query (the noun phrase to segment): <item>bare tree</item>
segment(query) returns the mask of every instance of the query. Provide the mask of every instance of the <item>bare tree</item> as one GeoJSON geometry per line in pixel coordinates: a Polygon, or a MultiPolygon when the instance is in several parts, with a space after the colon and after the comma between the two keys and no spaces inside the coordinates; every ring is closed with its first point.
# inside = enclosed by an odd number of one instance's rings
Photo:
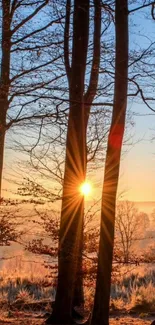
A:
{"type": "Polygon", "coordinates": [[[116,220],[115,231],[116,242],[119,248],[122,252],[123,260],[124,258],[124,263],[129,263],[131,257],[132,260],[132,258],[131,254],[133,253],[133,246],[137,240],[142,240],[140,239],[145,238],[145,231],[148,224],[148,217],[146,214],[138,212],[133,202],[127,201],[122,201],[117,204],[116,220]]]}
{"type": "Polygon", "coordinates": [[[108,138],[107,150],[105,166],[103,190],[102,194],[101,215],[100,237],[99,250],[97,275],[96,288],[93,313],[91,323],[96,324],[109,325],[109,312],[110,292],[111,280],[112,264],[114,241],[114,231],[116,207],[116,197],[119,175],[120,160],[123,137],[124,133],[126,112],[127,100],[128,72],[128,0],[116,0],[115,3],[116,49],[115,70],[115,79],[114,102],[112,120],[108,138]]]}
{"type": "MultiPolygon", "coordinates": [[[[62,71],[60,74],[56,73],[54,64],[59,58],[59,65],[61,60],[61,55],[56,47],[62,43],[57,36],[58,32],[53,26],[59,24],[63,17],[55,17],[53,7],[48,0],[32,1],[31,2],[15,0],[1,0],[0,6],[1,14],[0,20],[2,37],[1,42],[1,61],[0,84],[0,104],[1,108],[0,115],[0,192],[1,188],[5,135],[7,130],[17,123],[20,125],[27,122],[39,122],[39,126],[42,125],[44,117],[57,119],[59,109],[52,111],[51,107],[48,109],[44,102],[45,92],[50,98],[49,93],[51,90],[51,84],[54,80],[54,86],[57,87],[57,80],[62,77],[62,71]],[[51,71],[50,76],[47,72],[51,71]],[[48,8],[48,16],[47,13],[47,6],[48,8]]],[[[51,98],[55,98],[53,93],[51,98]]]]}
{"type": "Polygon", "coordinates": [[[83,95],[88,43],[89,21],[89,1],[75,1],[74,6],[73,27],[74,25],[73,36],[72,65],[69,69],[70,106],[66,147],[66,153],[65,170],[63,188],[62,209],[60,227],[59,256],[58,273],[58,283],[55,302],[53,312],[51,316],[47,321],[47,324],[58,323],[68,324],[71,323],[71,317],[73,297],[78,265],[78,258],[81,254],[80,240],[82,237],[83,228],[82,215],[84,202],[79,192],[79,186],[85,180],[86,164],[86,133],[84,115],[85,117],[83,95]]]}
{"type": "Polygon", "coordinates": [[[82,303],[82,280],[80,276],[82,265],[82,261],[84,214],[84,199],[79,191],[80,185],[84,182],[86,175],[87,152],[86,151],[86,136],[88,120],[91,106],[96,93],[98,79],[100,56],[101,11],[99,0],[94,1],[95,12],[94,17],[93,58],[89,84],[86,92],[84,95],[85,87],[84,83],[85,79],[88,47],[89,25],[89,1],[81,2],[75,0],[74,4],[73,25],[73,43],[71,65],[69,59],[69,45],[67,37],[69,32],[71,2],[67,0],[66,9],[66,21],[64,39],[64,48],[65,66],[69,84],[70,104],[67,135],[65,169],[64,175],[62,205],[60,227],[59,252],[58,275],[58,283],[55,303],[52,315],[47,321],[47,323],[55,322],[66,323],[72,322],[71,315],[73,305],[82,303]],[[61,316],[59,311],[61,308],[61,316]]]}

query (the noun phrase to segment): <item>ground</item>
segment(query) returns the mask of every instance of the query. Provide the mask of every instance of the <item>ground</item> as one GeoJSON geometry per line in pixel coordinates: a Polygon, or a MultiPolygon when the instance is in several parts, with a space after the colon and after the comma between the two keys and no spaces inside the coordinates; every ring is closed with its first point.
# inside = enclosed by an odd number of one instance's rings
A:
{"type": "Polygon", "coordinates": [[[146,319],[148,318],[142,318],[144,319],[137,317],[121,317],[123,318],[115,317],[117,318],[112,318],[110,324],[111,325],[132,325],[130,324],[135,325],[150,325],[153,320],[153,318],[151,319],[152,318],[146,319]]]}
{"type": "MultiPolygon", "coordinates": [[[[150,325],[152,321],[155,318],[142,318],[144,319],[134,316],[136,317],[131,317],[126,316],[122,317],[117,317],[111,318],[110,323],[110,325],[146,325],[150,325]]],[[[14,319],[4,320],[0,320],[0,325],[21,325],[42,325],[44,324],[44,320],[29,318],[24,318],[18,319],[12,318],[14,319]]]]}

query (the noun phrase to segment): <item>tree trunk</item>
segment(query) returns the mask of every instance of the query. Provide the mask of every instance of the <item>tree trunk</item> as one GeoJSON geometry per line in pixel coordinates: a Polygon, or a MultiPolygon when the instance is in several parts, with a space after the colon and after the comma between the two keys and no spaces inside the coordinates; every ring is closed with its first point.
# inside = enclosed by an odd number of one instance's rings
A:
{"type": "Polygon", "coordinates": [[[1,110],[0,115],[0,196],[1,198],[2,182],[2,178],[3,168],[4,152],[5,135],[5,128],[4,126],[6,122],[6,116],[1,116],[2,115],[1,112],[5,111],[4,110],[2,105],[2,101],[0,99],[0,108],[1,110]]]}
{"type": "Polygon", "coordinates": [[[3,0],[2,3],[2,40],[1,44],[2,50],[1,69],[0,80],[0,197],[1,195],[2,178],[3,164],[4,150],[4,146],[6,127],[6,115],[8,108],[8,100],[10,81],[9,82],[10,64],[10,56],[11,40],[10,21],[11,23],[10,10],[10,0],[3,0]]]}
{"type": "Polygon", "coordinates": [[[115,213],[116,207],[116,198],[119,176],[120,160],[123,136],[124,134],[126,112],[127,100],[127,88],[128,66],[128,0],[115,0],[116,9],[115,7],[116,33],[116,50],[115,73],[114,105],[113,110],[111,126],[108,139],[103,188],[102,196],[101,215],[100,235],[99,252],[96,288],[93,313],[92,318],[92,324],[97,325],[95,324],[109,325],[109,312],[110,294],[111,280],[112,264],[114,240],[115,213]]]}
{"type": "MultiPolygon", "coordinates": [[[[82,265],[83,257],[82,259],[83,249],[83,231],[82,231],[80,241],[81,248],[80,246],[80,252],[81,252],[78,258],[77,270],[77,274],[76,276],[74,292],[72,305],[73,309],[75,306],[81,307],[84,307],[84,297],[83,282],[82,265]]],[[[83,211],[81,211],[83,215],[83,218],[84,219],[84,208],[84,204],[83,206],[83,211]]],[[[83,229],[83,224],[82,226],[82,230],[83,229]]],[[[84,225],[84,220],[83,223],[84,225]]]]}
{"type": "Polygon", "coordinates": [[[67,137],[66,148],[66,155],[64,181],[60,228],[58,268],[58,283],[56,297],[53,312],[49,319],[47,320],[47,324],[68,324],[72,323],[71,317],[75,285],[77,276],[78,266],[78,261],[81,254],[81,246],[80,239],[82,238],[83,230],[83,222],[84,200],[79,191],[80,184],[85,180],[86,168],[86,131],[84,121],[84,102],[83,98],[86,63],[88,43],[89,25],[89,0],[74,0],[74,6],[73,29],[73,38],[72,61],[70,76],[70,106],[67,137]]]}
{"type": "MultiPolygon", "coordinates": [[[[85,132],[87,131],[88,121],[92,103],[96,94],[97,87],[98,83],[99,70],[100,60],[100,47],[101,25],[101,4],[100,0],[94,0],[94,26],[93,47],[93,54],[91,71],[90,76],[89,85],[87,91],[84,95],[84,111],[85,117],[84,115],[85,125],[85,132]]],[[[82,253],[79,257],[78,264],[77,277],[75,285],[74,297],[73,302],[73,307],[76,306],[83,306],[84,304],[83,278],[82,271],[82,253]]],[[[81,246],[81,254],[83,250],[83,233],[82,236],[80,240],[81,246]]],[[[83,211],[83,219],[84,217],[84,209],[83,211]]]]}

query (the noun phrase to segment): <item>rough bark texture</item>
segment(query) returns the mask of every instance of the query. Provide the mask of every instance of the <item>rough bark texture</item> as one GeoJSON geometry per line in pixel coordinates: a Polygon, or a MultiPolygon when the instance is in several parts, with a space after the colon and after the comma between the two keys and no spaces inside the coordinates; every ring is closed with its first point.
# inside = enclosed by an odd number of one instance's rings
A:
{"type": "Polygon", "coordinates": [[[111,126],[108,139],[103,189],[102,195],[101,216],[100,235],[99,252],[96,288],[94,306],[91,324],[96,325],[109,325],[109,312],[110,292],[111,282],[112,260],[113,256],[114,234],[116,199],[117,189],[119,177],[120,160],[123,136],[124,132],[127,102],[127,88],[128,66],[128,0],[116,0],[115,16],[116,24],[116,50],[115,73],[114,105],[113,110],[111,126]]]}
{"type": "Polygon", "coordinates": [[[6,115],[8,108],[8,101],[9,87],[10,81],[9,83],[10,62],[10,57],[11,37],[10,24],[11,20],[10,15],[10,0],[3,0],[2,3],[2,40],[1,44],[2,52],[1,66],[0,83],[0,196],[1,196],[2,174],[3,168],[4,146],[5,137],[6,125],[6,115]]]}
{"type": "MultiPolygon", "coordinates": [[[[93,48],[93,54],[91,72],[90,76],[89,85],[87,91],[84,95],[84,120],[85,134],[87,131],[88,121],[92,103],[96,94],[97,87],[98,83],[99,70],[100,60],[100,47],[101,25],[101,5],[100,0],[94,0],[94,27],[93,48]]],[[[82,233],[80,241],[81,247],[81,255],[79,256],[78,263],[77,276],[75,286],[74,296],[73,303],[73,307],[76,306],[82,306],[84,303],[83,281],[82,270],[82,262],[83,240],[83,235],[82,233]]],[[[84,208],[83,210],[83,219],[84,217],[84,208]]]]}
{"type": "Polygon", "coordinates": [[[79,306],[84,303],[83,286],[83,281],[81,273],[82,269],[83,232],[84,204],[83,198],[79,196],[78,187],[85,180],[86,172],[86,133],[91,105],[95,96],[98,82],[99,67],[100,59],[100,45],[101,23],[101,11],[100,0],[94,0],[94,6],[95,10],[94,19],[94,33],[93,56],[89,85],[87,92],[84,95],[84,84],[86,64],[86,60],[88,45],[89,23],[89,1],[75,1],[74,12],[74,30],[73,37],[72,64],[70,67],[69,52],[69,35],[70,15],[71,1],[67,0],[66,5],[66,21],[64,35],[64,56],[66,69],[66,73],[68,78],[70,97],[70,110],[66,150],[66,161],[64,181],[64,190],[60,230],[60,244],[59,267],[59,275],[57,293],[55,307],[52,316],[48,319],[47,323],[51,323],[55,322],[59,323],[72,322],[71,315],[71,311],[74,306],[79,306]],[[61,318],[59,314],[61,310],[61,318]]]}
{"type": "Polygon", "coordinates": [[[81,256],[81,251],[80,238],[82,238],[83,228],[83,219],[84,201],[79,192],[79,186],[85,180],[86,166],[86,131],[84,123],[84,102],[83,100],[86,63],[88,43],[89,23],[89,0],[74,0],[74,6],[73,29],[73,38],[72,63],[70,77],[70,107],[68,124],[68,128],[66,148],[66,155],[64,181],[60,230],[59,255],[58,272],[58,283],[55,303],[52,316],[47,320],[47,324],[67,324],[72,323],[71,316],[75,285],[77,274],[79,256],[81,256]]]}
{"type": "Polygon", "coordinates": [[[71,0],[66,0],[66,20],[64,34],[64,54],[66,73],[68,78],[70,97],[70,111],[68,128],[65,175],[64,178],[64,191],[62,207],[62,212],[60,230],[60,242],[59,269],[59,276],[55,308],[52,315],[46,323],[61,322],[71,322],[71,311],[74,306],[81,306],[84,302],[82,270],[83,231],[84,205],[83,198],[79,196],[78,187],[85,180],[86,172],[86,133],[91,105],[95,96],[98,82],[99,67],[100,61],[100,45],[101,23],[101,11],[100,0],[94,0],[94,37],[92,65],[88,90],[84,95],[84,84],[86,64],[86,58],[88,46],[89,22],[89,1],[75,1],[74,12],[74,30],[73,37],[72,64],[70,67],[69,52],[69,38],[70,16],[71,0]],[[61,310],[61,319],[59,314],[61,310]],[[67,279],[66,283],[62,282],[67,279]]]}
{"type": "Polygon", "coordinates": [[[90,76],[89,85],[87,91],[84,95],[85,111],[85,128],[87,128],[90,111],[94,98],[96,94],[98,82],[99,73],[100,59],[100,51],[101,43],[100,45],[101,29],[101,0],[94,0],[94,28],[93,47],[93,54],[91,71],[90,76]]]}

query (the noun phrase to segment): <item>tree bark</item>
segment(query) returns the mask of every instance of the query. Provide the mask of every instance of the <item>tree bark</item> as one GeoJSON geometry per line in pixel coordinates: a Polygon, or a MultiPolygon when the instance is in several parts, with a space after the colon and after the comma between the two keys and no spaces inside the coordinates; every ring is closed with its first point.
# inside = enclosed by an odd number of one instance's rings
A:
{"type": "MultiPolygon", "coordinates": [[[[98,82],[99,67],[100,61],[100,45],[101,23],[101,5],[100,0],[94,0],[94,31],[93,52],[92,67],[91,69],[89,85],[86,93],[84,95],[84,81],[86,65],[86,54],[88,46],[89,21],[88,16],[88,11],[89,1],[77,1],[75,8],[77,10],[76,6],[79,5],[79,10],[83,9],[85,5],[85,13],[80,12],[76,19],[77,25],[82,23],[84,28],[84,18],[85,20],[85,37],[82,31],[74,24],[74,33],[73,38],[78,36],[76,36],[79,30],[81,41],[84,36],[83,47],[79,47],[79,43],[74,44],[75,38],[73,42],[72,61],[72,66],[70,66],[69,53],[69,37],[70,15],[71,4],[70,0],[67,0],[66,5],[66,19],[64,35],[64,55],[66,72],[68,79],[70,95],[70,114],[68,128],[67,147],[70,153],[66,155],[66,166],[73,163],[75,160],[77,167],[80,162],[79,169],[79,177],[76,170],[72,170],[73,178],[77,178],[76,182],[79,182],[79,184],[85,180],[86,172],[86,133],[91,105],[95,96],[98,82]],[[71,123],[70,121],[72,115],[71,111],[79,110],[80,105],[82,108],[82,114],[80,115],[78,128],[75,127],[72,133],[70,125],[74,125],[76,118],[71,123]],[[77,154],[78,150],[74,148],[77,152],[74,154],[70,152],[73,150],[68,148],[74,146],[77,141],[79,148],[83,145],[83,150],[82,155],[79,161],[77,159],[78,155],[77,154]],[[83,69],[83,75],[81,79],[79,74],[80,68],[83,69]],[[83,88],[82,91],[76,87],[81,84],[83,88]],[[75,134],[74,133],[77,129],[77,133],[76,137],[78,140],[74,141],[75,134]],[[79,54],[81,50],[81,59],[79,54]],[[76,70],[75,72],[74,66],[76,66],[76,70]],[[71,157],[74,157],[71,162],[71,157]],[[70,141],[69,138],[69,133],[70,135],[70,141]]],[[[67,209],[71,209],[73,216],[75,210],[76,212],[75,218],[81,218],[73,227],[73,232],[78,231],[78,251],[80,252],[75,254],[77,266],[76,267],[76,271],[74,275],[74,290],[69,296],[73,298],[67,301],[72,301],[72,307],[68,312],[68,316],[74,306],[81,306],[84,302],[83,286],[82,267],[83,234],[84,216],[84,205],[83,198],[79,198],[79,204],[81,200],[81,204],[70,207],[69,206],[74,200],[74,195],[73,191],[70,195],[70,202],[67,209]],[[77,225],[80,222],[80,227],[77,225]]],[[[61,295],[62,297],[62,286],[60,290],[59,282],[58,280],[58,285],[55,309],[52,316],[47,322],[61,321],[56,318],[57,312],[61,309],[57,297],[61,295]]],[[[62,232],[60,235],[60,247],[61,245],[61,238],[65,229],[68,228],[69,218],[65,226],[61,223],[62,232]]],[[[60,272],[63,267],[64,260],[59,260],[59,280],[61,276],[60,272]]],[[[67,245],[68,240],[66,237],[66,241],[63,246],[67,245]]],[[[69,290],[71,279],[69,279],[68,291],[69,290]]],[[[68,172],[71,175],[72,166],[68,172]]],[[[64,316],[60,319],[64,322],[64,316]]],[[[64,300],[66,303],[66,296],[64,296],[64,300]]],[[[67,174],[67,166],[66,168],[65,175],[67,174]]],[[[69,271],[68,266],[65,272],[69,271]]],[[[64,197],[65,195],[65,185],[64,187],[64,197]]],[[[78,198],[79,193],[75,194],[78,198]]],[[[64,180],[64,184],[68,182],[64,180]]],[[[62,213],[62,219],[63,217],[63,211],[62,213]]]]}
{"type": "Polygon", "coordinates": [[[79,191],[80,184],[85,180],[86,168],[86,129],[84,123],[84,99],[83,101],[85,73],[87,56],[89,27],[89,0],[74,0],[73,32],[72,64],[71,68],[69,93],[70,91],[70,106],[67,137],[66,148],[66,155],[62,204],[60,230],[58,268],[58,283],[56,297],[53,312],[49,319],[47,320],[47,324],[69,324],[73,322],[71,317],[73,301],[76,280],[78,268],[78,260],[81,255],[81,248],[80,239],[82,238],[83,230],[83,222],[84,200],[79,191]]]}
{"type": "MultiPolygon", "coordinates": [[[[2,121],[4,120],[2,119],[4,118],[0,117],[0,197],[1,199],[2,184],[3,168],[4,152],[5,135],[5,130],[3,126],[4,125],[2,121]]],[[[5,123],[5,118],[4,121],[5,123]]]]}
{"type": "Polygon", "coordinates": [[[11,40],[10,21],[11,23],[10,12],[10,0],[3,0],[2,3],[2,40],[1,44],[2,48],[1,71],[0,80],[0,195],[1,197],[2,176],[3,168],[4,146],[6,127],[6,115],[8,108],[8,100],[10,81],[9,82],[10,64],[10,56],[11,40]]]}
{"type": "MultiPolygon", "coordinates": [[[[84,112],[85,134],[87,131],[87,129],[91,106],[95,97],[98,83],[99,70],[100,60],[100,47],[101,25],[101,5],[100,0],[94,0],[94,27],[93,48],[93,54],[91,71],[90,76],[89,85],[87,91],[84,95],[84,112]]],[[[84,304],[83,280],[82,269],[82,262],[83,240],[83,233],[82,233],[80,241],[81,247],[81,256],[79,256],[78,263],[77,277],[75,285],[73,304],[73,308],[75,306],[83,306],[84,304]]],[[[83,210],[83,220],[84,218],[84,208],[83,210]]]]}
{"type": "Polygon", "coordinates": [[[111,278],[113,254],[114,238],[115,214],[116,206],[116,198],[119,176],[120,160],[123,136],[124,134],[127,100],[128,56],[128,0],[115,0],[115,13],[116,35],[116,48],[115,71],[114,107],[113,108],[112,120],[108,139],[106,159],[105,165],[104,180],[102,195],[101,215],[100,236],[99,251],[97,275],[96,288],[93,313],[91,323],[95,325],[109,325],[109,310],[110,296],[111,278]]]}

